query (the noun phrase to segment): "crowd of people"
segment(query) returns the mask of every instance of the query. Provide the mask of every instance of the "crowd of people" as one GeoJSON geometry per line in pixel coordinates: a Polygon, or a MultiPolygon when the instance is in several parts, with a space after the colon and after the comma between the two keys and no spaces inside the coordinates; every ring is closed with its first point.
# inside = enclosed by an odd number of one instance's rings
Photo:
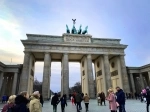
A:
{"type": "MultiPolygon", "coordinates": [[[[2,103],[6,103],[2,109],[2,112],[42,112],[43,103],[44,103],[42,95],[38,92],[40,91],[35,91],[30,97],[26,91],[24,91],[17,95],[11,95],[9,98],[7,95],[3,95],[2,98],[2,103]]],[[[86,112],[89,111],[89,104],[90,98],[87,93],[83,94],[84,93],[74,92],[75,93],[71,94],[68,96],[65,94],[61,96],[59,94],[55,93],[54,95],[51,99],[51,104],[53,107],[53,112],[57,112],[57,106],[60,102],[61,108],[61,112],[65,112],[65,108],[67,105],[67,100],[70,99],[73,106],[77,106],[76,107],[77,112],[79,112],[83,109],[82,108],[81,102],[83,101],[85,105],[85,108],[86,112]]],[[[127,99],[127,95],[120,87],[116,87],[116,92],[113,91],[113,88],[109,88],[108,91],[108,95],[106,96],[104,92],[98,93],[97,98],[98,104],[106,106],[105,100],[106,102],[106,99],[109,103],[109,106],[110,112],[117,112],[118,109],[119,111],[120,112],[126,112],[125,107],[125,102],[129,97],[127,99]]],[[[146,105],[147,112],[149,112],[150,98],[150,88],[148,87],[146,87],[146,88],[142,90],[140,96],[141,102],[145,101],[147,106],[146,105]]],[[[135,96],[136,100],[139,96],[135,96]]]]}
{"type": "MultiPolygon", "coordinates": [[[[19,95],[12,95],[8,98],[7,102],[2,109],[2,112],[42,112],[42,110],[43,100],[42,95],[40,95],[39,91],[35,91],[30,97],[26,91],[21,92],[19,95]]],[[[3,96],[2,99],[3,101],[3,96]]]]}
{"type": "MultiPolygon", "coordinates": [[[[84,100],[86,112],[88,111],[88,106],[89,108],[88,104],[89,106],[89,97],[87,93],[85,95],[82,93],[76,92],[78,93],[75,92],[71,95],[69,95],[70,99],[69,97],[70,101],[71,99],[72,105],[75,105],[77,110],[77,112],[81,112],[79,111],[82,110],[81,102],[84,100]]],[[[51,105],[53,105],[53,112],[57,112],[57,106],[59,103],[60,101],[61,107],[61,111],[64,112],[65,112],[65,106],[67,106],[67,97],[65,93],[61,98],[59,98],[57,93],[55,93],[51,100],[51,105]]]]}
{"type": "MultiPolygon", "coordinates": [[[[107,97],[106,97],[104,92],[98,93],[98,106],[100,102],[101,106],[103,102],[104,104],[105,105],[106,105],[105,102],[106,99],[109,103],[109,106],[110,112],[117,112],[117,108],[119,111],[120,112],[126,112],[125,107],[125,101],[126,97],[124,92],[123,91],[120,87],[116,87],[117,92],[115,94],[112,88],[109,89],[108,92],[109,93],[107,97]]],[[[72,105],[75,105],[77,110],[77,112],[81,112],[79,111],[83,109],[82,108],[81,102],[84,101],[85,107],[86,112],[89,111],[89,102],[90,98],[87,93],[83,94],[84,93],[75,92],[74,93],[69,95],[69,99],[71,100],[72,105]]],[[[57,112],[57,105],[58,105],[60,101],[61,103],[61,111],[64,112],[65,110],[66,105],[67,107],[67,96],[65,94],[60,98],[59,98],[57,93],[54,93],[56,94],[52,97],[51,104],[52,106],[53,104],[53,112],[57,112]]]]}

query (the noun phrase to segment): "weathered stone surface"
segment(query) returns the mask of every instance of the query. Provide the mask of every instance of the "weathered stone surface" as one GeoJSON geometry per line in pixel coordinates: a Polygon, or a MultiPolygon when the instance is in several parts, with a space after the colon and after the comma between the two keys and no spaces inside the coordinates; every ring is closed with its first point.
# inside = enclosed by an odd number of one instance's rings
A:
{"type": "Polygon", "coordinates": [[[90,54],[88,55],[87,56],[87,70],[88,82],[88,86],[87,86],[89,89],[89,94],[90,98],[95,98],[95,94],[94,85],[93,70],[92,65],[92,59],[90,54]]]}
{"type": "Polygon", "coordinates": [[[140,89],[146,88],[144,86],[144,82],[142,73],[139,74],[140,78],[141,86],[142,88],[140,89]]]}
{"type": "Polygon", "coordinates": [[[31,53],[29,52],[23,52],[25,53],[24,58],[24,60],[22,72],[20,80],[20,85],[19,89],[20,93],[22,91],[28,91],[28,87],[29,89],[28,84],[29,77],[30,73],[29,75],[29,69],[30,59],[31,53]]]}
{"type": "Polygon", "coordinates": [[[63,34],[64,42],[68,42],[77,43],[91,43],[91,37],[93,36],[89,35],[85,35],[73,34],[63,34]]]}
{"type": "Polygon", "coordinates": [[[17,88],[16,84],[17,86],[17,81],[18,73],[16,73],[18,72],[14,73],[13,81],[12,88],[12,93],[10,93],[15,95],[16,93],[16,86],[17,88]]]}
{"type": "Polygon", "coordinates": [[[25,48],[26,46],[26,51],[35,52],[46,52],[61,53],[72,53],[87,54],[109,54],[107,53],[112,54],[124,54],[124,47],[118,46],[112,47],[114,46],[107,46],[106,48],[106,46],[86,45],[77,45],[79,44],[73,45],[74,44],[65,45],[61,44],[57,45],[59,43],[53,43],[49,45],[26,45],[25,48]]]}
{"type": "Polygon", "coordinates": [[[3,74],[5,73],[1,72],[0,75],[0,92],[2,91],[1,87],[2,89],[3,79],[3,74]]]}
{"type": "Polygon", "coordinates": [[[42,89],[42,93],[43,97],[45,100],[49,98],[50,96],[49,97],[50,93],[50,83],[51,69],[51,58],[50,53],[45,53],[44,62],[43,76],[42,89]]]}
{"type": "Polygon", "coordinates": [[[7,78],[8,77],[4,76],[3,83],[2,83],[1,96],[5,94],[6,85],[7,81],[7,78]]]}
{"type": "Polygon", "coordinates": [[[108,55],[103,55],[104,61],[104,66],[105,74],[106,86],[106,90],[108,90],[111,86],[112,88],[111,79],[110,68],[109,64],[109,60],[108,55]]]}
{"type": "Polygon", "coordinates": [[[69,67],[68,58],[68,54],[64,53],[66,54],[63,54],[62,61],[62,78],[61,82],[62,80],[62,85],[61,92],[62,96],[64,94],[66,94],[68,98],[69,94],[69,67]]]}
{"type": "Polygon", "coordinates": [[[132,72],[131,74],[128,75],[130,75],[130,79],[131,83],[132,93],[135,93],[135,85],[133,77],[133,76],[132,72]]]}
{"type": "Polygon", "coordinates": [[[125,62],[124,57],[124,55],[120,55],[120,60],[121,70],[123,81],[123,88],[125,92],[130,92],[129,83],[129,79],[127,73],[125,62]]]}

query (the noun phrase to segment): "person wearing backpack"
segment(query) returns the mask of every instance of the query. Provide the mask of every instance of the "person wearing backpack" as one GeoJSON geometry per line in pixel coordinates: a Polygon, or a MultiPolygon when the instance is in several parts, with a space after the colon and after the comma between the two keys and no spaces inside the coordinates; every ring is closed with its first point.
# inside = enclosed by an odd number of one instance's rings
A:
{"type": "Polygon", "coordinates": [[[145,95],[147,103],[146,109],[147,107],[147,112],[149,112],[150,99],[150,91],[149,87],[146,87],[146,97],[145,95]]]}
{"type": "Polygon", "coordinates": [[[11,95],[8,100],[7,104],[5,105],[4,106],[1,112],[16,112],[14,110],[15,102],[14,104],[16,96],[17,95],[11,95]]]}
{"type": "Polygon", "coordinates": [[[64,95],[60,98],[61,108],[61,112],[65,112],[65,106],[67,106],[66,95],[64,95]]]}
{"type": "Polygon", "coordinates": [[[84,97],[83,98],[85,105],[86,112],[88,111],[88,106],[89,108],[88,104],[89,106],[89,99],[90,99],[87,93],[86,93],[84,97]]]}

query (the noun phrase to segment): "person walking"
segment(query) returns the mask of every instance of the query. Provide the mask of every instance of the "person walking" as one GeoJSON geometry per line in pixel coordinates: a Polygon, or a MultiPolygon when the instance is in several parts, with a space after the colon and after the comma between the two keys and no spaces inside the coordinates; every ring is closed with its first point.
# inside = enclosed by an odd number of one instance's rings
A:
{"type": "Polygon", "coordinates": [[[52,98],[51,103],[52,106],[53,104],[53,112],[57,112],[57,105],[59,101],[59,99],[57,94],[56,92],[52,98]]]}
{"type": "Polygon", "coordinates": [[[116,98],[112,88],[111,87],[108,91],[109,95],[108,95],[107,99],[109,102],[109,107],[111,112],[117,112],[117,109],[116,98]]]}
{"type": "Polygon", "coordinates": [[[146,87],[146,102],[147,102],[146,106],[147,112],[149,112],[150,99],[150,91],[149,87],[146,87]]]}
{"type": "Polygon", "coordinates": [[[105,106],[105,93],[103,92],[100,93],[101,105],[102,105],[103,101],[105,106]]]}
{"type": "Polygon", "coordinates": [[[4,106],[1,112],[8,112],[9,111],[14,112],[14,108],[13,108],[15,105],[15,101],[16,95],[11,95],[8,100],[7,104],[5,105],[4,106]]]}
{"type": "Polygon", "coordinates": [[[43,108],[43,104],[44,102],[42,94],[40,94],[40,102],[42,105],[43,108]]]}
{"type": "Polygon", "coordinates": [[[100,93],[98,93],[97,95],[97,99],[98,107],[101,102],[100,93]]]}
{"type": "Polygon", "coordinates": [[[65,112],[65,106],[67,106],[66,95],[64,95],[60,98],[61,108],[61,112],[65,112]]]}
{"type": "Polygon", "coordinates": [[[75,105],[74,101],[74,97],[72,95],[71,98],[72,105],[75,105]]]}
{"type": "Polygon", "coordinates": [[[31,97],[30,99],[31,99],[29,104],[29,108],[30,112],[42,112],[42,104],[40,102],[40,96],[39,91],[35,91],[31,97]]]}
{"type": "Polygon", "coordinates": [[[73,94],[74,103],[76,106],[76,99],[75,98],[76,94],[77,93],[73,94]]]}
{"type": "Polygon", "coordinates": [[[84,97],[83,98],[85,105],[86,112],[88,111],[89,103],[89,99],[90,99],[87,93],[86,93],[84,97]]]}
{"type": "Polygon", "coordinates": [[[76,101],[76,104],[77,112],[80,112],[81,108],[81,104],[80,106],[82,99],[82,97],[80,93],[78,92],[75,97],[76,101]]]}
{"type": "Polygon", "coordinates": [[[27,106],[29,103],[29,96],[27,92],[28,91],[24,91],[20,93],[15,99],[15,104],[16,104],[14,108],[14,112],[29,112],[29,108],[27,106]]]}
{"type": "Polygon", "coordinates": [[[116,87],[117,93],[116,91],[117,101],[119,104],[119,112],[126,112],[125,107],[125,94],[121,88],[120,87],[116,87]]]}

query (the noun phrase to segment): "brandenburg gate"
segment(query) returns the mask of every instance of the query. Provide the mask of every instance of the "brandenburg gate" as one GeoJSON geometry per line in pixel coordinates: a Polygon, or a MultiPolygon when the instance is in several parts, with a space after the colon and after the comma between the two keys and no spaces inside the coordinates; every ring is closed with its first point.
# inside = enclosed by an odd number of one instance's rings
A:
{"type": "Polygon", "coordinates": [[[61,62],[61,94],[69,94],[69,62],[79,62],[81,70],[81,76],[82,92],[89,94],[90,98],[95,98],[95,84],[97,93],[103,91],[106,93],[109,88],[113,86],[114,90],[116,86],[120,86],[126,92],[130,92],[129,84],[127,74],[124,56],[125,56],[124,51],[127,45],[120,44],[120,39],[93,38],[92,35],[86,34],[76,34],[78,33],[70,34],[69,32],[64,34],[61,36],[42,35],[34,34],[27,34],[27,39],[21,41],[25,48],[24,51],[24,59],[22,73],[20,79],[20,84],[19,91],[27,90],[30,95],[33,91],[34,72],[35,66],[35,61],[44,61],[42,92],[43,96],[45,99],[49,98],[50,86],[50,79],[51,75],[56,75],[51,73],[51,62],[57,61],[61,62]],[[94,63],[95,76],[95,80],[96,84],[94,82],[92,63],[94,63]]]}

